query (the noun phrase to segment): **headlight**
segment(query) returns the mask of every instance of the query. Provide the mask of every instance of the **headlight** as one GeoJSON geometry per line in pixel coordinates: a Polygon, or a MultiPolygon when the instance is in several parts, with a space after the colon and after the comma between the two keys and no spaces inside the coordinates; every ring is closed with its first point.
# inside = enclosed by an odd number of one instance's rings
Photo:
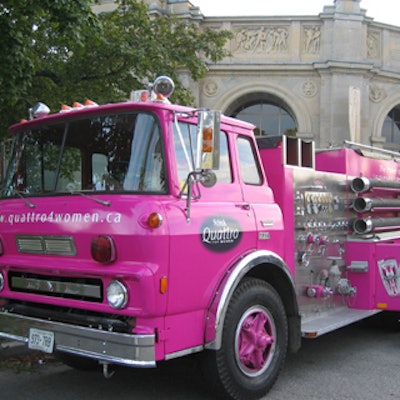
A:
{"type": "Polygon", "coordinates": [[[121,309],[125,307],[128,301],[128,292],[126,287],[120,282],[116,280],[112,280],[109,284],[106,291],[107,298],[109,305],[113,308],[117,309],[121,309]]]}
{"type": "Polygon", "coordinates": [[[4,281],[5,283],[4,278],[4,277],[2,273],[0,273],[0,291],[2,291],[4,287],[4,281]]]}

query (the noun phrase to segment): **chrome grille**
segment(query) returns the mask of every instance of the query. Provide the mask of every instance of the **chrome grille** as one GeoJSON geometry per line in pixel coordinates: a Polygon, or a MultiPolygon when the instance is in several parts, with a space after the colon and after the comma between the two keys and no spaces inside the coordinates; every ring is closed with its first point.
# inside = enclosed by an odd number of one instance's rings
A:
{"type": "Polygon", "coordinates": [[[68,236],[61,236],[39,235],[16,235],[16,243],[19,253],[36,254],[59,255],[72,256],[76,256],[76,249],[74,241],[72,237],[68,236]]]}
{"type": "Polygon", "coordinates": [[[56,297],[60,297],[90,301],[101,302],[103,298],[103,287],[101,279],[66,277],[61,277],[47,276],[35,274],[10,271],[9,274],[9,282],[11,291],[45,295],[56,297]]]}

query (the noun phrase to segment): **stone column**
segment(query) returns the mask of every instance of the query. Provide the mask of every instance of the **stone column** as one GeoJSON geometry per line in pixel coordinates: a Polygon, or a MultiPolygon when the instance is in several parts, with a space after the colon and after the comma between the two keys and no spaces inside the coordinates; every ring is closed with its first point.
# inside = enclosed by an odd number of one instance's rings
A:
{"type": "Polygon", "coordinates": [[[334,6],[326,9],[326,13],[320,14],[324,24],[325,41],[322,46],[322,60],[327,60],[314,64],[321,77],[320,127],[325,131],[321,133],[321,145],[342,145],[344,140],[350,140],[349,111],[349,87],[357,87],[360,93],[361,114],[363,110],[364,97],[369,95],[364,87],[365,76],[370,67],[365,62],[365,55],[366,31],[364,25],[364,15],[365,11],[360,9],[360,0],[336,0],[334,6]]]}

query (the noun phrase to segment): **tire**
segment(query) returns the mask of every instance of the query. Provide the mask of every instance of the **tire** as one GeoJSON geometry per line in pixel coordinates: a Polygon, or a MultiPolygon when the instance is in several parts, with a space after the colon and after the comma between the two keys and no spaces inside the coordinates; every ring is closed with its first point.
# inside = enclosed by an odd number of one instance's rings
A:
{"type": "Polygon", "coordinates": [[[288,343],[288,328],[286,314],[280,297],[271,285],[258,279],[246,278],[239,285],[233,295],[229,305],[224,323],[221,348],[216,351],[208,351],[202,354],[202,362],[203,372],[210,383],[212,391],[217,391],[220,396],[237,400],[249,400],[261,398],[268,392],[275,382],[282,368],[286,355],[288,343]]]}

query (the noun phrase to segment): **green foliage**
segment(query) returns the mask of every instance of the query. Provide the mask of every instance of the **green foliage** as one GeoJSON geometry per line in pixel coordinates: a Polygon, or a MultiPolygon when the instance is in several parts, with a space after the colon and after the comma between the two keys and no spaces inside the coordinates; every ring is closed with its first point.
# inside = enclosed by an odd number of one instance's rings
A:
{"type": "Polygon", "coordinates": [[[27,110],[37,98],[33,85],[37,75],[52,58],[58,58],[63,56],[70,43],[81,43],[81,33],[87,29],[94,30],[96,19],[91,10],[91,0],[43,0],[39,1],[25,0],[0,0],[0,115],[0,134],[5,135],[6,126],[20,118],[27,116],[27,110]]]}
{"type": "Polygon", "coordinates": [[[99,103],[118,101],[127,99],[131,90],[142,89],[145,83],[151,82],[159,75],[168,75],[176,82],[176,89],[172,100],[185,103],[193,101],[191,94],[179,83],[178,70],[188,71],[193,79],[197,80],[205,76],[208,63],[216,63],[228,54],[224,46],[230,35],[228,31],[208,29],[203,29],[187,20],[178,19],[173,16],[149,16],[146,4],[135,0],[117,0],[118,7],[114,11],[95,15],[90,8],[91,0],[0,0],[0,37],[7,39],[0,41],[0,110],[2,117],[0,121],[0,135],[5,132],[7,125],[27,116],[27,109],[39,101],[45,102],[55,111],[64,103],[68,104],[90,98],[99,103]]]}

